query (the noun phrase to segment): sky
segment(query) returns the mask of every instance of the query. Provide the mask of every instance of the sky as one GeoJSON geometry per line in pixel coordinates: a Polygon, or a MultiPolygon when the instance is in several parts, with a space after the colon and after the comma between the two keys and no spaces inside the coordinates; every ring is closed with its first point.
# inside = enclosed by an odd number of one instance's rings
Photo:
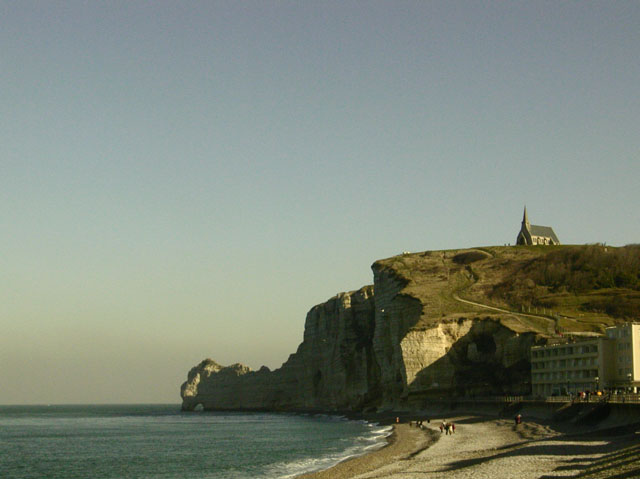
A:
{"type": "Polygon", "coordinates": [[[515,243],[525,203],[531,223],[552,226],[562,243],[623,245],[640,241],[640,2],[320,1],[112,1],[0,1],[0,404],[109,403],[180,403],[179,388],[189,369],[208,356],[221,363],[278,368],[301,343],[307,310],[339,293],[372,284],[371,263],[400,253],[515,243]]]}

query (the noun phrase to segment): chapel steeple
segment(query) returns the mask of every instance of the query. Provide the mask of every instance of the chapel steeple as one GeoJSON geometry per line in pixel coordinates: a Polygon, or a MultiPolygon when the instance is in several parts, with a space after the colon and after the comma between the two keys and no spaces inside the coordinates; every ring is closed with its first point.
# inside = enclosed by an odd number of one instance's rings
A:
{"type": "Polygon", "coordinates": [[[527,212],[526,205],[524,207],[524,211],[522,223],[523,227],[525,225],[528,227],[530,224],[528,218],[527,212]]]}

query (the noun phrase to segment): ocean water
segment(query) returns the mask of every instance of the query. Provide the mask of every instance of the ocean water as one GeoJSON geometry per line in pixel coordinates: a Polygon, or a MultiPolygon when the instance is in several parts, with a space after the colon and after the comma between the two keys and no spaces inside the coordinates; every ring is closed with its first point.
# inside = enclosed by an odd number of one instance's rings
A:
{"type": "Polygon", "coordinates": [[[255,413],[182,413],[178,405],[98,405],[94,406],[0,406],[0,479],[66,478],[214,479],[291,478],[304,472],[324,469],[346,458],[364,453],[382,446],[391,428],[332,416],[255,413]]]}

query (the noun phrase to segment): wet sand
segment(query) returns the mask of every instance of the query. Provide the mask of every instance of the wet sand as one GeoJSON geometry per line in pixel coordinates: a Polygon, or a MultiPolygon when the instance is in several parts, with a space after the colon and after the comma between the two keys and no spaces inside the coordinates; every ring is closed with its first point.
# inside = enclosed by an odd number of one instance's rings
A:
{"type": "Polygon", "coordinates": [[[408,460],[412,456],[429,447],[437,438],[434,431],[428,429],[422,430],[415,425],[411,427],[407,424],[397,424],[388,439],[388,445],[369,454],[344,461],[329,469],[322,471],[298,476],[298,479],[337,479],[357,477],[362,474],[380,469],[384,466],[395,462],[408,460]]]}
{"type": "Polygon", "coordinates": [[[620,477],[640,477],[640,430],[631,429],[614,435],[594,432],[585,432],[578,434],[563,434],[547,426],[531,422],[526,422],[516,427],[511,420],[482,418],[471,416],[448,418],[456,424],[456,433],[449,436],[441,434],[437,426],[438,422],[432,421],[424,432],[407,424],[396,425],[388,446],[367,455],[343,462],[325,471],[299,476],[305,479],[367,479],[380,478],[391,479],[451,477],[461,479],[521,479],[575,477],[593,478],[620,477]]]}

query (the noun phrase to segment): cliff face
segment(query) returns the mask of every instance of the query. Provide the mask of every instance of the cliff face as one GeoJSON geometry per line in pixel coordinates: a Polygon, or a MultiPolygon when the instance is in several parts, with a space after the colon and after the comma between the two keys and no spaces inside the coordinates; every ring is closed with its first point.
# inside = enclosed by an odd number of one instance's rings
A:
{"type": "Polygon", "coordinates": [[[263,368],[256,372],[240,364],[224,367],[211,360],[205,360],[189,372],[188,379],[182,386],[183,409],[191,410],[200,405],[207,409],[334,410],[361,410],[371,408],[419,407],[433,397],[476,394],[527,393],[529,376],[528,354],[531,345],[542,340],[543,329],[512,314],[496,312],[456,300],[458,293],[484,287],[493,280],[480,277],[467,263],[484,264],[489,269],[496,266],[496,257],[480,251],[462,261],[459,256],[470,252],[439,252],[396,257],[373,264],[374,284],[353,292],[342,293],[311,309],[306,318],[303,342],[280,369],[273,371],[263,368]]]}
{"type": "Polygon", "coordinates": [[[205,360],[189,372],[188,379],[182,386],[183,409],[190,410],[200,404],[207,409],[236,409],[241,408],[283,410],[291,409],[356,410],[371,400],[371,395],[379,382],[379,369],[373,352],[374,314],[373,286],[366,286],[355,292],[342,293],[311,309],[307,315],[303,342],[280,369],[270,372],[266,367],[254,373],[247,366],[237,365],[223,367],[211,360],[205,360]]]}

